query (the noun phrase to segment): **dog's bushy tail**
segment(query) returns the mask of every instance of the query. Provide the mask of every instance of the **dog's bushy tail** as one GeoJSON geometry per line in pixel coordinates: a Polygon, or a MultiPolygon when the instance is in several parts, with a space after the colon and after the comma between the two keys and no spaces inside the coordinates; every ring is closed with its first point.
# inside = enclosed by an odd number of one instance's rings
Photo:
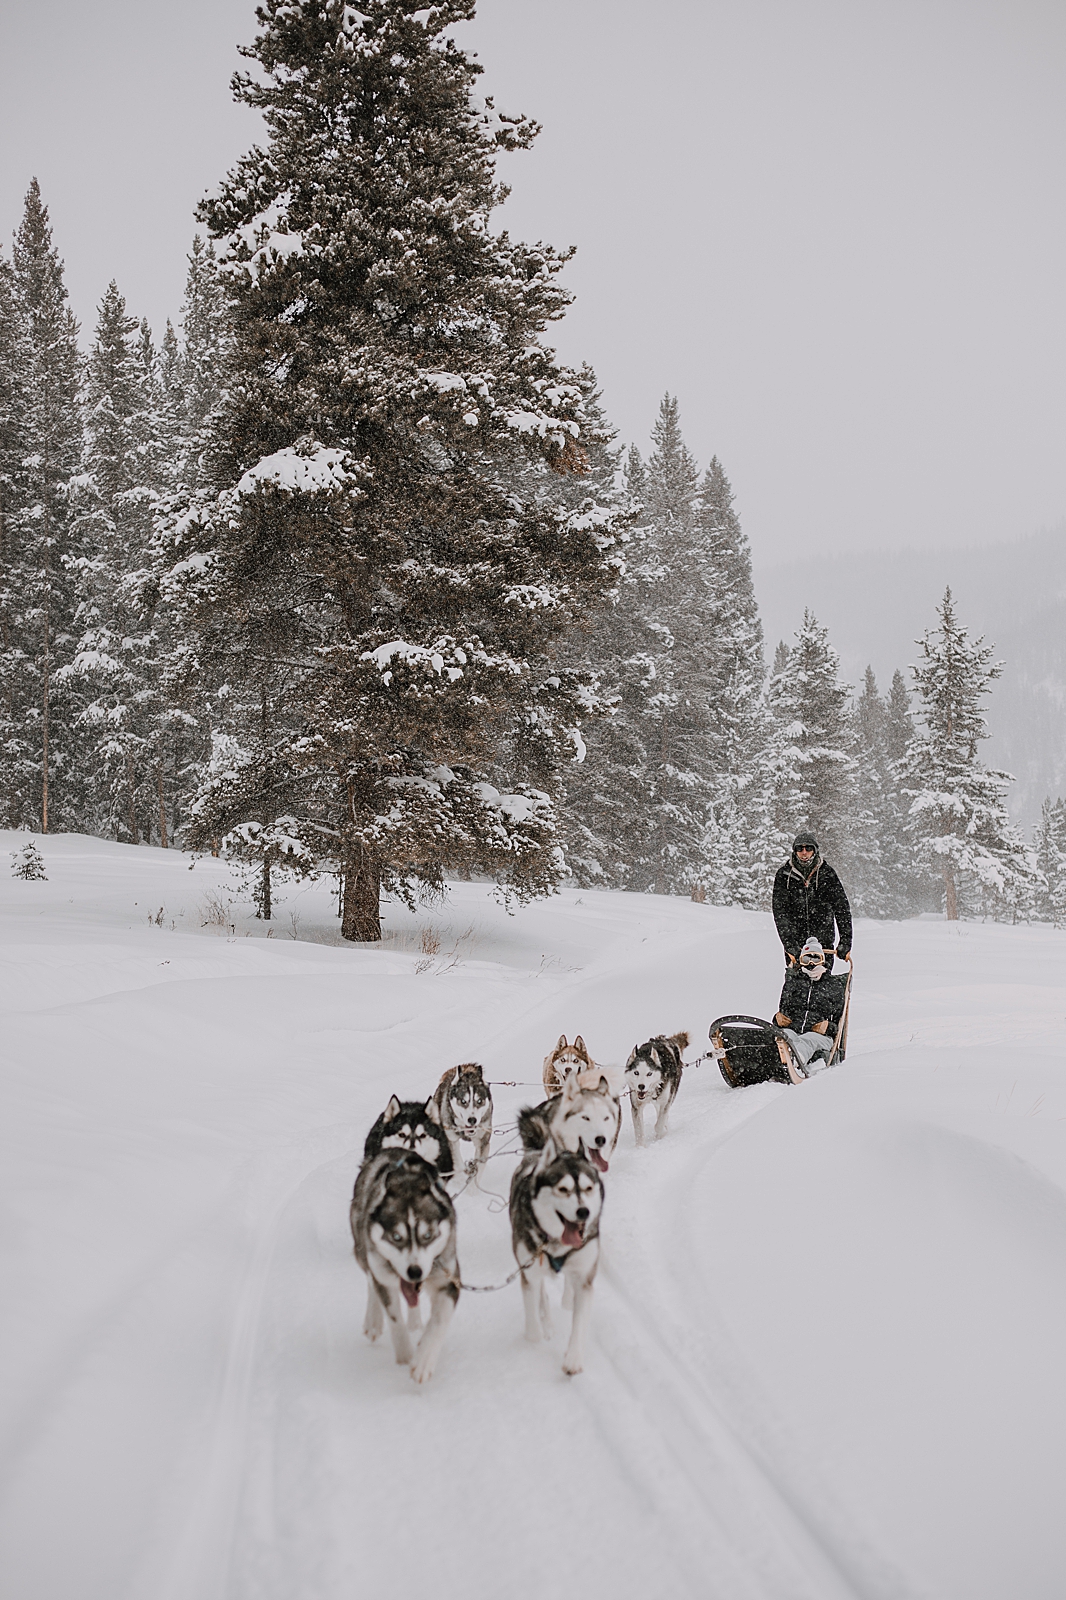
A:
{"type": "Polygon", "coordinates": [[[688,1047],[690,1042],[690,1038],[687,1031],[681,1031],[672,1036],[669,1036],[667,1042],[673,1045],[677,1050],[679,1054],[683,1053],[688,1047]]]}
{"type": "Polygon", "coordinates": [[[550,1140],[550,1124],[546,1102],[538,1107],[521,1107],[518,1116],[517,1125],[523,1148],[527,1150],[542,1150],[550,1140]]]}

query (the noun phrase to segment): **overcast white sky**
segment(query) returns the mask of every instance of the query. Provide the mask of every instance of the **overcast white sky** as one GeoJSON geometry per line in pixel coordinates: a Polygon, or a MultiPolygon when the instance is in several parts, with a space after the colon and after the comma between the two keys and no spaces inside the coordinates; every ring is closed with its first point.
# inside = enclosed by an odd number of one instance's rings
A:
{"type": "MultiPolygon", "coordinates": [[[[567,278],[579,299],[557,335],[564,356],[594,363],[622,438],[644,444],[663,390],[679,393],[687,441],[704,463],[716,451],[728,470],[759,562],[843,549],[984,543],[1060,522],[1066,511],[1066,4],[1061,0],[519,0],[485,0],[469,36],[486,66],[482,87],[505,109],[529,111],[545,124],[536,151],[506,159],[511,231],[579,246],[567,278]]],[[[157,328],[178,309],[195,202],[255,136],[252,115],[231,105],[227,85],[237,43],[254,35],[254,5],[241,0],[0,0],[0,227],[12,231],[30,175],[41,178],[77,313],[88,323],[110,276],[157,328]]]]}

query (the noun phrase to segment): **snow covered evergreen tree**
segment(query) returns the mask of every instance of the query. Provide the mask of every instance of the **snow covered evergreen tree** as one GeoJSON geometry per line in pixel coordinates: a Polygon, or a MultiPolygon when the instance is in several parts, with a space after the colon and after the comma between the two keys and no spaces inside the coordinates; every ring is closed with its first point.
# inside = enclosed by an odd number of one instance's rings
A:
{"type": "Polygon", "coordinates": [[[7,821],[12,825],[33,825],[45,832],[83,827],[84,804],[79,769],[76,695],[63,686],[60,673],[73,653],[75,600],[70,562],[74,553],[72,490],[81,467],[82,427],[79,399],[81,372],[76,321],[67,303],[62,264],[53,245],[48,213],[35,178],[27,193],[22,223],[15,237],[12,261],[16,332],[22,413],[18,444],[23,453],[16,499],[6,520],[5,539],[9,555],[5,625],[9,628],[6,660],[5,748],[7,821]]]}
{"type": "Polygon", "coordinates": [[[28,331],[11,265],[0,258],[0,751],[0,823],[16,828],[29,815],[33,772],[28,772],[24,722],[27,702],[32,696],[30,664],[23,647],[21,620],[25,576],[23,568],[28,496],[26,460],[30,453],[26,440],[30,359],[28,331]]]}
{"type": "Polygon", "coordinates": [[[645,466],[643,532],[640,568],[644,617],[654,643],[655,681],[645,706],[645,796],[642,804],[644,885],[660,893],[684,892],[700,881],[703,865],[703,843],[714,792],[712,702],[717,688],[707,632],[713,626],[714,580],[704,559],[704,542],[699,513],[699,475],[696,462],[683,441],[676,397],[665,395],[652,434],[653,449],[645,466]]]}
{"type": "Polygon", "coordinates": [[[193,841],[281,818],[315,861],[338,863],[344,879],[343,932],[347,938],[379,939],[379,893],[439,886],[446,868],[487,871],[520,897],[551,890],[563,872],[551,799],[588,699],[581,675],[559,664],[563,634],[600,601],[615,577],[618,514],[590,498],[564,509],[516,485],[516,463],[541,461],[561,475],[584,476],[581,376],[561,368],[542,336],[569,298],[555,279],[566,256],[490,231],[490,212],[505,196],[493,173],[497,151],[527,146],[537,129],[473,99],[478,66],[447,35],[474,12],[471,0],[450,0],[428,11],[411,0],[367,0],[361,10],[320,0],[266,0],[251,56],[261,73],[235,78],[236,96],[264,114],[268,140],[243,159],[202,213],[221,250],[234,324],[234,376],[216,411],[210,484],[170,526],[173,566],[168,586],[196,627],[195,661],[216,697],[246,708],[195,809],[193,841]],[[265,688],[269,737],[253,737],[246,718],[265,688]]]}
{"type": "Polygon", "coordinates": [[[939,628],[928,630],[920,642],[921,660],[912,669],[921,725],[898,768],[910,804],[909,820],[920,866],[943,884],[943,904],[949,921],[963,914],[1024,915],[1038,882],[1036,860],[1009,819],[1005,799],[1012,775],[985,767],[978,759],[978,742],[987,736],[982,701],[1003,669],[981,638],[973,642],[957,617],[949,588],[938,608],[939,628]]]}
{"type": "Polygon", "coordinates": [[[855,705],[856,815],[867,818],[876,849],[868,853],[861,848],[855,853],[855,908],[866,916],[898,919],[913,915],[923,908],[921,882],[913,863],[913,841],[907,830],[908,801],[902,795],[895,769],[913,735],[908,692],[901,672],[895,671],[888,695],[881,697],[872,668],[866,667],[863,691],[855,705]]]}
{"type": "Polygon", "coordinates": [[[185,418],[184,355],[180,341],[173,325],[168,318],[159,352],[157,380],[159,417],[158,434],[160,457],[159,480],[165,491],[172,491],[181,485],[184,447],[186,434],[185,418]]]}
{"type": "Polygon", "coordinates": [[[703,652],[707,664],[710,748],[714,772],[713,809],[703,844],[703,879],[712,901],[754,908],[765,904],[776,855],[768,856],[768,793],[762,777],[770,726],[764,699],[766,674],[762,630],[753,586],[750,551],[736,511],[732,487],[716,456],[707,471],[700,490],[698,563],[702,587],[702,626],[698,629],[693,649],[703,652]]]}
{"type": "MultiPolygon", "coordinates": [[[[593,717],[583,727],[584,758],[569,769],[564,824],[568,863],[579,884],[647,889],[648,742],[654,723],[648,705],[657,688],[662,640],[649,613],[645,567],[647,526],[631,526],[641,518],[647,477],[638,449],[629,448],[621,499],[630,526],[623,567],[618,571],[609,607],[588,617],[568,639],[568,651],[597,678],[599,707],[608,714],[593,717]]],[[[609,504],[614,478],[599,488],[598,496],[609,504]]]]}
{"type": "Polygon", "coordinates": [[[181,354],[181,381],[183,401],[182,436],[178,476],[180,483],[196,489],[205,482],[210,472],[205,457],[212,447],[211,419],[224,391],[231,349],[230,301],[219,275],[217,254],[213,240],[205,243],[197,233],[189,255],[181,323],[183,339],[181,354]]]}
{"type": "Polygon", "coordinates": [[[1034,851],[1040,879],[1035,898],[1035,910],[1038,917],[1061,926],[1066,910],[1066,802],[1061,798],[1053,801],[1047,796],[1042,804],[1040,817],[1034,829],[1034,851]]]}
{"type": "Polygon", "coordinates": [[[631,447],[625,473],[629,497],[638,509],[615,607],[595,628],[595,659],[614,705],[614,716],[588,727],[588,756],[572,790],[575,815],[591,822],[572,858],[582,882],[609,881],[625,887],[680,893],[695,887],[719,901],[755,904],[764,901],[766,869],[757,846],[765,834],[765,794],[755,782],[767,728],[761,693],[765,671],[749,554],[724,471],[716,458],[701,483],[695,462],[682,437],[677,401],[668,394],[661,402],[648,463],[631,447]]]}
{"type": "Polygon", "coordinates": [[[829,642],[828,633],[808,609],[783,665],[771,679],[767,696],[773,727],[767,762],[773,796],[771,815],[774,848],[779,860],[785,858],[797,830],[813,830],[827,859],[836,867],[849,890],[855,878],[859,848],[870,858],[878,850],[871,817],[856,815],[854,737],[849,711],[850,688],[839,681],[839,657],[829,642]]]}
{"type": "Polygon", "coordinates": [[[48,881],[43,860],[34,840],[30,839],[19,851],[11,852],[12,870],[12,878],[28,881],[48,881]]]}
{"type": "MultiPolygon", "coordinates": [[[[631,535],[627,534],[626,564],[619,562],[612,588],[604,593],[602,604],[577,620],[562,649],[565,662],[582,670],[594,685],[597,711],[580,729],[578,748],[565,773],[565,797],[560,809],[560,830],[570,872],[581,885],[619,887],[628,883],[636,813],[634,778],[642,762],[640,741],[632,736],[634,639],[642,636],[642,619],[635,613],[634,578],[628,562],[631,535]]],[[[588,453],[588,469],[583,478],[562,477],[549,471],[546,475],[550,492],[561,504],[590,493],[600,505],[616,507],[619,529],[635,520],[635,503],[620,473],[620,451],[615,444],[615,433],[604,416],[594,374],[587,366],[581,374],[585,394],[581,436],[588,453]]]]}
{"type": "Polygon", "coordinates": [[[151,331],[128,314],[125,301],[113,280],[102,299],[88,366],[86,482],[79,495],[79,536],[85,554],[78,560],[78,640],[74,659],[62,674],[64,681],[80,683],[87,699],[81,722],[89,735],[87,761],[93,806],[92,829],[134,842],[151,839],[155,822],[161,844],[168,842],[158,740],[160,666],[147,571],[153,532],[153,508],[163,473],[161,395],[151,331]]]}

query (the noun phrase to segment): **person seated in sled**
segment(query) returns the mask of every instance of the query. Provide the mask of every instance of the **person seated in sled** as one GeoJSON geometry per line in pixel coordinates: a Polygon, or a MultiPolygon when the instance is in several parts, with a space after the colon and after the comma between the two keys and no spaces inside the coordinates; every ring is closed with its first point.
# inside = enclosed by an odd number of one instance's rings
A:
{"type": "Polygon", "coordinates": [[[826,952],[836,951],[842,960],[849,960],[852,946],[852,920],[848,897],[835,870],[822,856],[816,837],[811,832],[799,832],[794,840],[789,860],[778,870],[774,880],[772,906],[776,926],[789,967],[797,963],[801,949],[813,937],[826,952]]]}
{"type": "Polygon", "coordinates": [[[775,1024],[787,1034],[793,1053],[805,1070],[811,1071],[816,1060],[828,1062],[843,1011],[846,992],[846,979],[831,974],[832,953],[824,950],[816,938],[812,937],[803,946],[795,963],[787,968],[775,1024]]]}

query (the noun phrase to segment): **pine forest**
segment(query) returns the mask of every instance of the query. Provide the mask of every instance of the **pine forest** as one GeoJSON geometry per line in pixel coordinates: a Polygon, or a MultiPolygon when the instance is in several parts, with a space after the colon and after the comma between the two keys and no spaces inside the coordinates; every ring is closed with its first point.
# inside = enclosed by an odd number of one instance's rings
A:
{"type": "Polygon", "coordinates": [[[697,460],[685,443],[677,400],[663,396],[648,445],[623,447],[604,411],[595,372],[557,359],[550,328],[566,312],[565,251],[517,241],[499,226],[499,155],[530,145],[538,126],[474,94],[480,66],[449,37],[468,0],[413,12],[402,0],[367,0],[362,9],[267,0],[234,95],[261,114],[266,133],[201,206],[180,311],[160,333],[136,315],[113,280],[84,335],[66,293],[62,260],[36,179],[0,271],[0,714],[3,720],[2,825],[42,833],[69,831],[230,857],[259,916],[270,920],[281,879],[331,875],[345,939],[378,940],[383,893],[413,902],[440,894],[449,877],[485,877],[517,901],[547,894],[565,880],[762,910],[796,831],[812,829],[862,915],[1056,919],[1066,876],[1066,801],[1048,798],[1031,842],[1009,820],[1010,775],[981,764],[987,700],[1000,669],[990,644],[971,637],[948,593],[930,597],[928,630],[888,685],[844,683],[826,620],[806,611],[790,641],[764,640],[748,548],[725,462],[697,460]]]}

